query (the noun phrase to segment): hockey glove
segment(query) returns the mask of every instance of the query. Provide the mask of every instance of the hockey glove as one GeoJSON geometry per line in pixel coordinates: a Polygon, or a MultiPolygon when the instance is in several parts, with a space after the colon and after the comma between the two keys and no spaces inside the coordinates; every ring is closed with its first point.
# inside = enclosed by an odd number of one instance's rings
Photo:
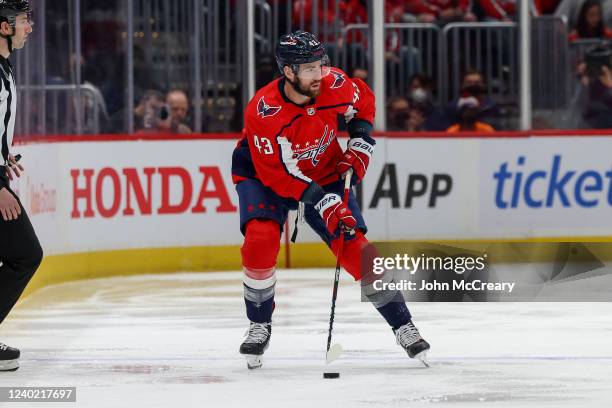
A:
{"type": "Polygon", "coordinates": [[[362,138],[353,138],[349,140],[348,145],[343,157],[337,165],[337,169],[338,173],[343,174],[348,170],[352,168],[357,179],[357,182],[361,182],[366,173],[370,160],[374,152],[374,146],[362,138]]]}
{"type": "Polygon", "coordinates": [[[334,236],[339,226],[345,231],[352,231],[356,226],[357,222],[347,205],[342,200],[338,194],[328,193],[313,207],[317,210],[324,221],[329,232],[334,236]]]}

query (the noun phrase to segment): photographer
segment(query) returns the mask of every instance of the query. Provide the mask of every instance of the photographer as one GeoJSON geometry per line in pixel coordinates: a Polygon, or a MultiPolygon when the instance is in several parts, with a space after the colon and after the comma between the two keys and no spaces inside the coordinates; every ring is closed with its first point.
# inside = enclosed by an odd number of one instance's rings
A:
{"type": "Polygon", "coordinates": [[[596,129],[608,129],[612,128],[612,50],[610,43],[590,49],[585,56],[585,62],[579,65],[578,70],[580,82],[575,108],[582,110],[582,123],[576,127],[596,129]]]}
{"type": "Polygon", "coordinates": [[[143,95],[138,106],[134,109],[135,121],[135,130],[139,133],[171,133],[172,120],[169,107],[165,104],[165,96],[161,92],[154,90],[148,90],[143,95]]]}

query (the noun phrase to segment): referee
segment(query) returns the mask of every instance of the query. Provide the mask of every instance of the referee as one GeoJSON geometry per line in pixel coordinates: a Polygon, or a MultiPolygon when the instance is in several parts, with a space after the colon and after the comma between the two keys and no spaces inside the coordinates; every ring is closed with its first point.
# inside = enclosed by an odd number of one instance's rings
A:
{"type": "MultiPolygon", "coordinates": [[[[1,145],[0,176],[0,325],[15,304],[40,264],[43,255],[41,247],[28,217],[16,194],[10,189],[10,180],[20,176],[24,169],[10,152],[14,131],[17,94],[12,67],[8,59],[13,49],[22,49],[28,36],[32,31],[29,2],[24,0],[0,0],[0,129],[1,145]]],[[[20,351],[0,343],[0,371],[14,371],[19,368],[20,351]]]]}

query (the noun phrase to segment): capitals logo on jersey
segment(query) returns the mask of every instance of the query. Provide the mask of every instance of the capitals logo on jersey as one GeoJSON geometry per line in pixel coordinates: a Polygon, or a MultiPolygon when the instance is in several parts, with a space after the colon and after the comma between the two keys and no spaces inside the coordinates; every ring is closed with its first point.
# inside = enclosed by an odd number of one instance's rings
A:
{"type": "Polygon", "coordinates": [[[258,115],[262,117],[262,118],[269,117],[276,115],[281,109],[281,107],[279,106],[271,106],[266,103],[263,96],[259,99],[257,106],[257,109],[258,115]]]}
{"type": "Polygon", "coordinates": [[[345,79],[344,75],[338,72],[332,71],[331,72],[331,73],[334,77],[334,82],[331,86],[330,89],[336,89],[342,87],[345,81],[345,79]]]}
{"type": "Polygon", "coordinates": [[[309,141],[303,147],[299,144],[294,145],[293,148],[296,153],[294,154],[294,158],[299,161],[304,160],[311,160],[313,166],[317,166],[320,160],[320,158],[331,144],[335,136],[334,130],[329,130],[329,128],[326,124],[324,132],[321,138],[315,140],[315,144],[310,145],[309,141]]]}

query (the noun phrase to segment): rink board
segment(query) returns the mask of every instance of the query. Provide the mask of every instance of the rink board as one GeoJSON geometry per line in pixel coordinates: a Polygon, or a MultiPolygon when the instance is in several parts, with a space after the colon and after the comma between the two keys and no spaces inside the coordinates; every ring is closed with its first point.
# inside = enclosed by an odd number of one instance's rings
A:
{"type": "MultiPolygon", "coordinates": [[[[146,264],[148,271],[235,269],[240,266],[239,248],[242,238],[238,226],[238,198],[231,180],[231,154],[239,135],[220,135],[160,136],[118,136],[58,137],[28,141],[14,148],[14,153],[22,153],[27,172],[13,187],[18,191],[41,240],[47,259],[29,291],[48,282],[84,277],[136,273],[146,264]]],[[[598,241],[609,240],[612,219],[609,215],[612,204],[612,135],[590,132],[584,135],[546,133],[537,134],[507,133],[495,138],[392,134],[377,139],[375,158],[358,194],[369,229],[368,236],[371,240],[416,241],[429,240],[598,241]]],[[[291,267],[328,266],[334,260],[308,228],[301,228],[297,243],[288,254],[291,267]]],[[[282,258],[279,263],[286,266],[289,260],[282,258]]]]}

